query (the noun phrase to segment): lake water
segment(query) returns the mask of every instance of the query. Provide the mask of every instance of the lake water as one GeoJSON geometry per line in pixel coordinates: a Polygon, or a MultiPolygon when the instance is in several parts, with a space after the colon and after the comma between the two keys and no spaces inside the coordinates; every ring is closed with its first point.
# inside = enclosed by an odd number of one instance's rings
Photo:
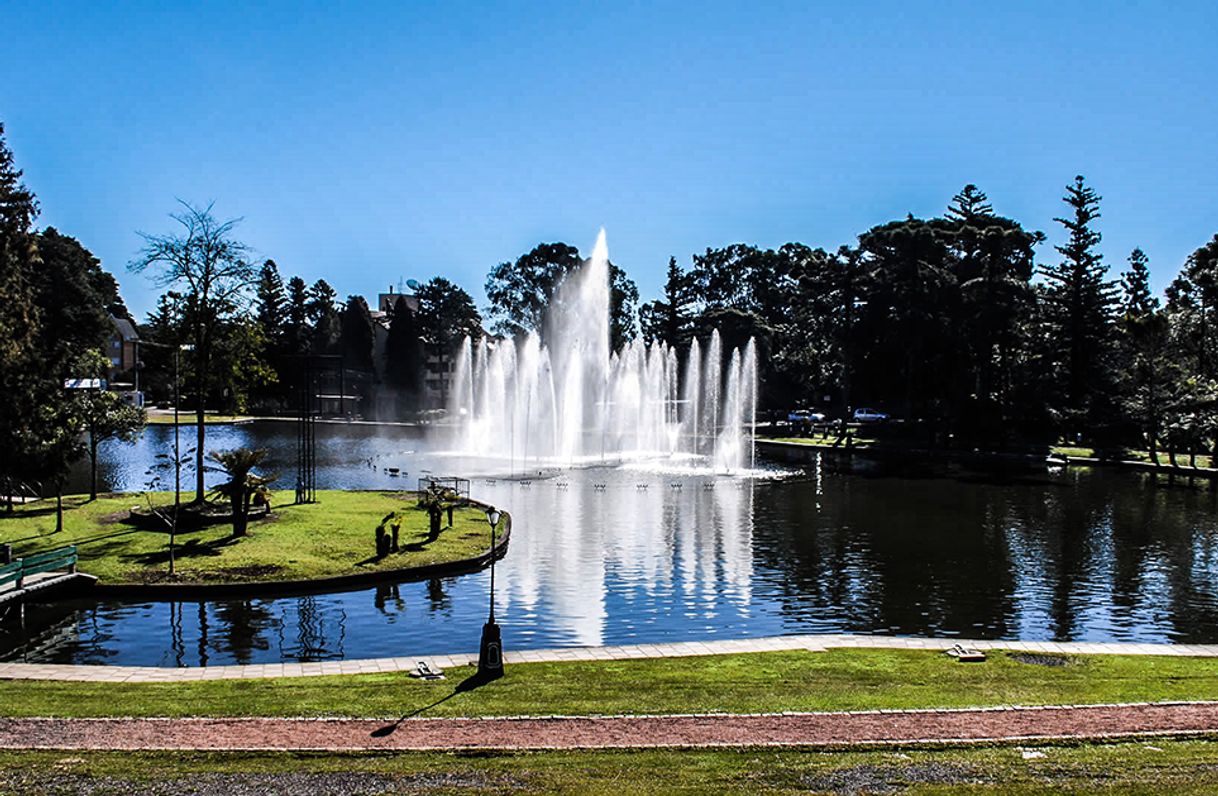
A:
{"type": "MultiPolygon", "coordinates": [[[[455,459],[432,453],[406,430],[318,425],[319,488],[412,488],[421,474],[470,476],[473,496],[508,509],[515,518],[508,554],[496,565],[496,614],[508,649],[744,637],[813,632],[877,633],[1045,640],[1218,642],[1218,494],[1207,481],[1085,468],[996,478],[927,467],[893,468],[856,456],[852,461],[826,456],[799,470],[777,468],[757,479],[656,470],[634,465],[543,472],[528,482],[503,477],[523,466],[455,459]],[[405,471],[405,478],[388,475],[390,465],[405,471]]],[[[25,633],[7,622],[0,627],[0,659],[169,666],[377,657],[475,650],[487,609],[488,572],[464,576],[301,597],[197,602],[85,601],[30,606],[25,633]]],[[[172,428],[152,426],[135,445],[107,444],[101,469],[106,489],[140,489],[148,466],[172,443],[172,428]]],[[[294,480],[295,430],[291,423],[257,423],[209,430],[209,448],[267,446],[286,490],[294,480]]]]}

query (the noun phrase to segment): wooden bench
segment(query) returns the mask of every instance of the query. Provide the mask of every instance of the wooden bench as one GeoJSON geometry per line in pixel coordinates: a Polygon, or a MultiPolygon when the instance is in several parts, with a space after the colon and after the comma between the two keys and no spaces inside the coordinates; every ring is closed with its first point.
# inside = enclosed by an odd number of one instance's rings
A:
{"type": "Polygon", "coordinates": [[[70,574],[75,574],[78,561],[77,548],[74,544],[53,550],[21,557],[6,565],[0,567],[0,587],[15,580],[15,588],[20,589],[24,587],[26,578],[32,575],[64,569],[70,574]]]}

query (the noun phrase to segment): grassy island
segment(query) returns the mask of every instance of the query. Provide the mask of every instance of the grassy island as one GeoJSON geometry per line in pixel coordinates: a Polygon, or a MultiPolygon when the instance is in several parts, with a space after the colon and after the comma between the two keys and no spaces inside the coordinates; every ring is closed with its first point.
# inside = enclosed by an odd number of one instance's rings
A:
{"type": "MultiPolygon", "coordinates": [[[[46,500],[17,507],[13,513],[0,512],[0,543],[11,544],[16,557],[71,544],[78,545],[81,570],[98,577],[101,584],[203,583],[216,584],[312,580],[439,564],[476,557],[489,549],[489,530],[483,510],[473,507],[455,509],[451,528],[445,526],[434,539],[429,536],[428,513],[417,507],[414,492],[365,492],[320,490],[315,504],[293,505],[288,491],[273,495],[269,517],[251,522],[246,537],[234,538],[228,523],[177,534],[176,579],[168,576],[168,534],[136,527],[129,520],[132,507],[147,506],[141,494],[106,494],[91,502],[86,494],[65,497],[64,530],[56,534],[54,500],[46,500]],[[375,530],[387,514],[400,518],[399,552],[376,558],[375,530]]],[[[173,493],[158,493],[152,498],[158,506],[171,502],[173,493]]]]}

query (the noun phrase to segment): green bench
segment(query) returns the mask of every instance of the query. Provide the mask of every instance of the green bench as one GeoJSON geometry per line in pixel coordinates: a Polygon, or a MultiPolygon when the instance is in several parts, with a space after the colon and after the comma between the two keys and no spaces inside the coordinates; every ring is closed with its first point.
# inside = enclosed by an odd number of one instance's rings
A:
{"type": "Polygon", "coordinates": [[[14,581],[17,589],[23,588],[26,576],[65,569],[71,574],[75,573],[78,560],[77,549],[75,544],[53,550],[17,558],[7,565],[0,566],[0,587],[14,581]]]}

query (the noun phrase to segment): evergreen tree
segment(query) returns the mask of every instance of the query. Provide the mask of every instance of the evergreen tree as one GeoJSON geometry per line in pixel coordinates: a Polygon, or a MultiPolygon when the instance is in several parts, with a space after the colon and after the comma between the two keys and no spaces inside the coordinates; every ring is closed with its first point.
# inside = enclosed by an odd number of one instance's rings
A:
{"type": "Polygon", "coordinates": [[[307,348],[309,335],[309,303],[308,288],[304,280],[294,275],[288,282],[285,315],[285,346],[289,353],[296,354],[304,353],[307,348]]]}
{"type": "Polygon", "coordinates": [[[61,234],[52,227],[36,236],[41,265],[33,275],[34,300],[42,315],[39,349],[42,366],[60,379],[81,375],[72,372],[72,365],[84,352],[102,348],[113,329],[108,310],[120,304],[116,279],[102,268],[98,259],[75,239],[61,234]]]}
{"type": "Polygon", "coordinates": [[[993,215],[993,207],[989,204],[987,195],[974,184],[967,184],[960,193],[954,196],[946,212],[948,220],[967,223],[981,217],[993,215]]]}
{"type": "Polygon", "coordinates": [[[1042,269],[1041,273],[1047,284],[1046,298],[1050,340],[1064,385],[1061,406],[1072,419],[1087,421],[1093,428],[1103,417],[1103,404],[1111,382],[1110,361],[1113,327],[1113,311],[1116,300],[1114,285],[1106,279],[1107,269],[1096,249],[1102,235],[1092,227],[1098,217],[1100,196],[1079,175],[1067,189],[1063,200],[1072,212],[1067,217],[1055,219],[1070,233],[1066,245],[1054,247],[1064,257],[1060,263],[1042,269]]]}
{"type": "Polygon", "coordinates": [[[640,328],[643,336],[648,342],[661,341],[673,347],[681,347],[688,343],[692,334],[693,309],[696,300],[691,277],[680,268],[675,257],[671,257],[668,266],[663,298],[643,305],[639,311],[640,328]]]}
{"type": "Polygon", "coordinates": [[[373,371],[374,328],[368,305],[362,296],[353,295],[348,298],[341,317],[341,347],[345,366],[368,371],[373,371]]]}
{"type": "Polygon", "coordinates": [[[275,260],[267,259],[262,266],[255,291],[255,316],[265,337],[275,349],[279,348],[284,338],[288,317],[288,301],[275,260]]]}
{"type": "MultiPolygon", "coordinates": [[[[467,337],[476,341],[482,337],[482,319],[470,295],[463,289],[442,277],[435,277],[418,289],[417,294],[419,301],[419,321],[430,352],[436,356],[440,372],[446,374],[450,371],[449,363],[452,355],[463,339],[467,337]]],[[[441,378],[441,403],[447,405],[447,378],[441,378]]]]}
{"type": "Polygon", "coordinates": [[[173,397],[173,349],[187,340],[182,314],[183,296],[176,291],[171,290],[159,295],[155,309],[148,314],[140,332],[143,339],[159,344],[154,346],[140,346],[141,369],[141,384],[149,402],[165,403],[173,397]]]}
{"type": "Polygon", "coordinates": [[[36,346],[40,325],[40,313],[34,299],[31,277],[38,264],[38,254],[31,226],[38,213],[38,206],[33,194],[21,181],[22,173],[17,167],[4,139],[4,126],[0,122],[0,378],[5,394],[0,404],[0,475],[6,486],[13,480],[19,481],[25,473],[23,465],[30,461],[40,401],[39,368],[36,355],[36,346]]]}
{"type": "Polygon", "coordinates": [[[1122,273],[1120,282],[1122,293],[1120,305],[1125,316],[1140,317],[1158,309],[1160,301],[1152,295],[1149,283],[1148,258],[1140,248],[1135,248],[1128,258],[1129,270],[1122,273]]]}
{"type": "Polygon", "coordinates": [[[337,351],[341,335],[341,326],[336,301],[337,293],[324,279],[320,279],[308,290],[307,318],[311,327],[309,337],[309,348],[311,352],[320,354],[333,353],[337,351]]]}
{"type": "Polygon", "coordinates": [[[385,370],[387,382],[397,390],[397,402],[400,411],[415,412],[420,408],[419,396],[424,375],[425,357],[422,338],[424,333],[417,314],[411,310],[405,297],[400,295],[390,310],[390,317],[385,350],[386,365],[385,370]]]}
{"type": "Polygon", "coordinates": [[[1167,424],[1166,417],[1178,400],[1181,372],[1170,356],[1170,314],[1159,309],[1159,302],[1150,291],[1148,260],[1141,248],[1135,248],[1128,258],[1129,270],[1123,273],[1120,281],[1122,293],[1120,303],[1123,312],[1118,321],[1120,347],[1121,389],[1126,415],[1138,427],[1153,462],[1158,463],[1158,447],[1167,424]]]}
{"type": "Polygon", "coordinates": [[[1215,338],[1218,334],[1218,234],[1213,239],[1190,255],[1182,271],[1167,290],[1168,310],[1173,316],[1173,327],[1185,354],[1191,361],[1188,365],[1192,371],[1206,379],[1218,379],[1218,359],[1214,354],[1218,344],[1215,338]]]}
{"type": "Polygon", "coordinates": [[[959,291],[942,222],[910,218],[878,226],[859,236],[859,247],[867,290],[858,318],[859,352],[856,387],[868,403],[883,395],[900,403],[905,417],[943,417],[950,409],[949,402],[960,376],[953,322],[959,315],[959,291]]]}
{"type": "Polygon", "coordinates": [[[956,281],[958,314],[951,319],[956,343],[952,356],[956,380],[950,400],[956,419],[957,435],[986,443],[999,443],[1016,422],[1016,414],[1025,414],[1033,407],[1024,407],[1021,413],[1013,403],[1013,376],[1029,342],[1025,320],[1034,297],[1031,282],[1034,271],[1034,247],[1044,240],[1041,233],[1027,231],[1016,221],[995,214],[986,194],[970,183],[954,198],[939,226],[948,248],[949,267],[956,281]]]}

